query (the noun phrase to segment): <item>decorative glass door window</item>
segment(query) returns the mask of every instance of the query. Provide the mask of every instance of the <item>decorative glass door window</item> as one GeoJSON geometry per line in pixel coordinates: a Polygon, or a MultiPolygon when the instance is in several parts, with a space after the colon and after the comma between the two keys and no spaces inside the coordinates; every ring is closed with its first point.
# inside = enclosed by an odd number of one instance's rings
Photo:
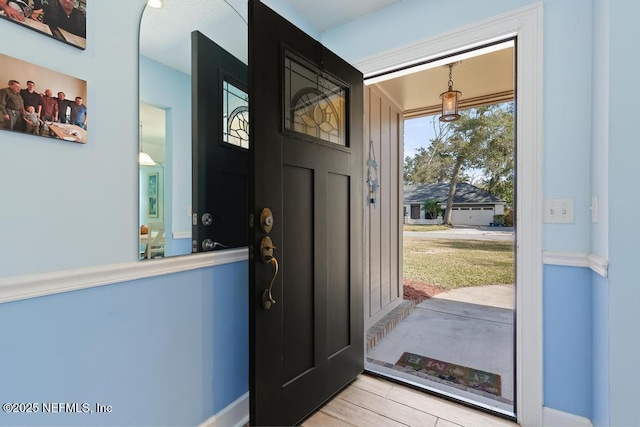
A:
{"type": "Polygon", "coordinates": [[[294,132],[343,146],[347,146],[345,123],[347,91],[345,87],[334,79],[309,65],[287,53],[285,57],[284,96],[285,128],[294,132]]]}
{"type": "Polygon", "coordinates": [[[248,94],[225,80],[223,83],[223,141],[230,144],[247,149],[249,148],[249,123],[248,94]]]}

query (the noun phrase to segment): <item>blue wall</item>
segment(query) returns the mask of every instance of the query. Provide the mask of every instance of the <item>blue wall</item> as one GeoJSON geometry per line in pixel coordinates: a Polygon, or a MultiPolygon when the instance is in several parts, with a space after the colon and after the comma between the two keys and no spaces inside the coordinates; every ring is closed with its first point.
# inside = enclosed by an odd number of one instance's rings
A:
{"type": "Polygon", "coordinates": [[[591,291],[592,303],[592,326],[593,330],[592,345],[592,387],[593,393],[591,405],[592,407],[592,422],[595,427],[609,426],[610,407],[610,400],[609,367],[610,359],[609,352],[610,348],[609,343],[609,330],[610,326],[609,317],[609,281],[596,273],[592,273],[592,287],[591,291]]]}
{"type": "Polygon", "coordinates": [[[0,402],[80,402],[108,404],[114,408],[110,414],[0,414],[0,425],[155,425],[197,425],[248,391],[248,279],[246,261],[217,267],[4,304],[0,307],[0,324],[4,325],[0,369],[0,402]]]}
{"type": "Polygon", "coordinates": [[[544,378],[544,405],[563,411],[590,418],[592,398],[592,347],[591,318],[592,314],[591,299],[591,272],[585,268],[553,266],[545,266],[543,296],[544,313],[543,324],[544,378]]]}

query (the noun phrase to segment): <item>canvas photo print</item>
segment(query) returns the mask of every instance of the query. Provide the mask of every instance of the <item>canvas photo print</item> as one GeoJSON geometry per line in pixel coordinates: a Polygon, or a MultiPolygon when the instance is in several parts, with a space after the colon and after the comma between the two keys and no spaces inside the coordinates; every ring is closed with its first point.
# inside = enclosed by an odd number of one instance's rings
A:
{"type": "Polygon", "coordinates": [[[0,16],[8,21],[22,25],[66,43],[81,49],[86,49],[86,0],[0,0],[0,16]]]}
{"type": "Polygon", "coordinates": [[[83,144],[87,142],[88,115],[87,102],[87,85],[86,81],[8,56],[0,54],[0,129],[48,138],[68,141],[83,144]]]}

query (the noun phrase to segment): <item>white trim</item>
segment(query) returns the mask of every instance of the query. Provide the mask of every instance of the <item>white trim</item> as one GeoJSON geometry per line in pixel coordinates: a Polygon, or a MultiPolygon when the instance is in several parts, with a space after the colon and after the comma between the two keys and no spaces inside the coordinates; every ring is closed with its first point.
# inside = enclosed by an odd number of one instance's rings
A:
{"type": "Polygon", "coordinates": [[[172,237],[175,239],[190,239],[192,236],[192,232],[190,231],[175,231],[172,233],[172,237]]]}
{"type": "MultiPolygon", "coordinates": [[[[542,14],[541,2],[529,6],[523,7],[501,15],[444,33],[369,57],[354,64],[364,75],[365,80],[375,75],[391,71],[414,64],[448,55],[452,55],[459,51],[501,40],[517,35],[519,31],[533,15],[542,14]]],[[[369,79],[366,83],[372,85],[374,81],[369,79]]],[[[446,58],[443,63],[447,62],[446,58]]]]}
{"type": "Polygon", "coordinates": [[[543,407],[543,427],[593,427],[592,422],[587,418],[553,409],[548,407],[543,407]]]}
{"type": "Polygon", "coordinates": [[[572,252],[557,252],[543,251],[543,263],[547,265],[553,265],[573,267],[582,267],[589,268],[588,254],[584,253],[572,252]]]}
{"type": "Polygon", "coordinates": [[[240,427],[249,422],[249,394],[248,392],[224,408],[219,412],[199,425],[199,427],[240,427]]]}
{"type": "Polygon", "coordinates": [[[543,254],[543,263],[547,265],[553,265],[575,267],[581,267],[588,268],[605,278],[608,276],[608,260],[597,255],[584,253],[572,252],[553,252],[545,251],[543,254]]]}
{"type": "Polygon", "coordinates": [[[516,323],[517,327],[516,360],[517,394],[518,398],[517,419],[522,426],[542,426],[543,409],[542,298],[542,214],[542,181],[543,127],[542,119],[543,69],[543,10],[541,1],[534,4],[464,27],[371,57],[354,65],[366,76],[371,76],[429,59],[451,54],[467,48],[517,36],[517,133],[518,219],[517,282],[519,287],[516,300],[516,323]]]}
{"type": "Polygon", "coordinates": [[[587,255],[589,267],[590,269],[603,277],[608,277],[608,259],[592,254],[587,255]]]}
{"type": "Polygon", "coordinates": [[[248,259],[248,248],[241,248],[222,251],[194,254],[167,258],[99,266],[5,278],[0,278],[0,303],[21,300],[77,290],[147,278],[243,261],[248,259]]]}

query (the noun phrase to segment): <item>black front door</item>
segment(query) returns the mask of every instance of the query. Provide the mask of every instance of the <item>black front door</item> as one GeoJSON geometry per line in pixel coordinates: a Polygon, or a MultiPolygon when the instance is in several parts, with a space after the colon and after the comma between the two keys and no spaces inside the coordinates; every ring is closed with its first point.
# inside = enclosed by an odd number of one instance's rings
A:
{"type": "Polygon", "coordinates": [[[248,111],[247,66],[241,61],[199,32],[195,30],[192,34],[192,111],[193,122],[192,133],[192,252],[198,252],[247,246],[248,190],[248,111]]]}
{"type": "Polygon", "coordinates": [[[258,1],[249,0],[249,76],[251,129],[249,211],[252,215],[250,239],[250,410],[252,425],[293,425],[301,421],[362,372],[364,355],[362,282],[364,189],[363,158],[363,86],[361,73],[258,1]],[[264,208],[270,209],[273,221],[267,219],[264,208]]]}

